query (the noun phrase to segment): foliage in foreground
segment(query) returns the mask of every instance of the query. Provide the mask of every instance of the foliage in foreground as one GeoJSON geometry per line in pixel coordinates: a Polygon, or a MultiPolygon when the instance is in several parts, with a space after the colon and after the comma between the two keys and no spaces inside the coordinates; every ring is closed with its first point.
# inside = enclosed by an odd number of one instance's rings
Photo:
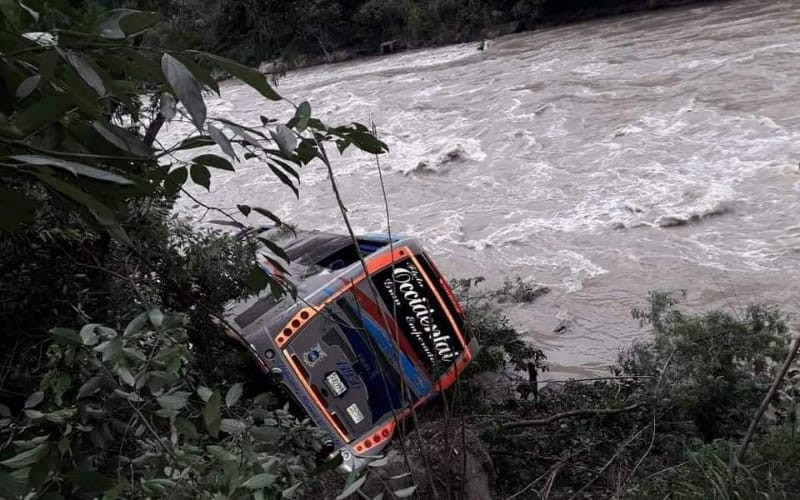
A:
{"type": "Polygon", "coordinates": [[[25,2],[0,2],[0,209],[0,321],[4,326],[0,339],[0,497],[95,498],[99,492],[118,498],[221,498],[290,496],[307,473],[320,444],[314,430],[263,398],[239,398],[250,354],[227,343],[216,325],[227,303],[269,287],[275,294],[292,293],[286,283],[262,271],[252,257],[280,268],[283,251],[250,226],[284,223],[270,211],[239,200],[235,209],[207,206],[192,193],[209,188],[220,171],[235,171],[243,161],[252,161],[297,195],[300,168],[315,160],[328,161],[327,149],[341,152],[352,146],[377,155],[387,149],[361,124],[329,127],[313,116],[310,104],[286,102],[261,73],[214,54],[143,46],[142,39],[160,20],[155,13],[124,9],[102,12],[74,8],[67,2],[25,2]],[[265,101],[260,123],[240,124],[212,114],[205,103],[207,95],[221,92],[210,71],[221,68],[239,78],[265,101]],[[192,227],[170,215],[176,201],[190,198],[243,236],[192,227]],[[166,146],[157,139],[162,125],[180,122],[188,132],[166,146]],[[269,101],[287,103],[288,113],[270,106],[269,101]]]}
{"type": "Polygon", "coordinates": [[[3,453],[0,475],[0,495],[9,499],[31,493],[57,498],[90,498],[102,493],[105,498],[257,498],[292,497],[315,462],[313,450],[321,448],[321,432],[306,422],[300,423],[284,408],[276,407],[267,394],[242,400],[243,386],[240,382],[227,387],[209,386],[208,376],[199,369],[188,346],[184,316],[152,309],[139,315],[121,332],[96,324],[87,324],[78,331],[59,328],[52,331],[54,343],[48,350],[49,368],[39,389],[26,400],[23,411],[12,413],[8,406],[0,406],[0,439],[14,445],[3,453]]]}

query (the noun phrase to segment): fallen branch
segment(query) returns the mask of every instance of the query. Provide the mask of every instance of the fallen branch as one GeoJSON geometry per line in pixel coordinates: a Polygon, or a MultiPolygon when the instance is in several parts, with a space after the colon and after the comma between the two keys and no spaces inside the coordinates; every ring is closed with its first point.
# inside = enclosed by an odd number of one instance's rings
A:
{"type": "Polygon", "coordinates": [[[542,419],[524,420],[517,421],[500,424],[499,428],[503,430],[546,425],[567,418],[586,416],[591,416],[615,414],[631,411],[641,406],[640,402],[621,408],[585,409],[573,410],[553,415],[542,419]]]}
{"type": "Polygon", "coordinates": [[[782,367],[762,401],[760,406],[749,427],[745,436],[731,461],[729,469],[729,479],[733,480],[736,470],[742,459],[763,415],[766,411],[776,392],[782,384],[785,377],[800,348],[800,334],[796,334],[793,339],[786,359],[782,367]]]}

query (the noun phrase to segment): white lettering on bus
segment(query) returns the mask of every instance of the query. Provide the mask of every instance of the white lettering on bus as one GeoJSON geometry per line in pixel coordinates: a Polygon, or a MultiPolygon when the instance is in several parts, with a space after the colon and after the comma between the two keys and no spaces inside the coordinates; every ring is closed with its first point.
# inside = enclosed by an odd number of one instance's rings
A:
{"type": "MultiPolygon", "coordinates": [[[[451,349],[450,336],[442,333],[432,316],[436,310],[429,307],[426,298],[420,298],[420,294],[416,289],[414,285],[415,280],[419,286],[423,286],[422,281],[415,270],[410,270],[404,267],[398,266],[393,270],[393,278],[398,290],[414,315],[404,318],[412,336],[418,339],[418,343],[431,363],[435,363],[435,357],[429,346],[429,343],[424,340],[423,333],[427,335],[439,358],[444,361],[450,361],[458,354],[451,349]],[[417,326],[423,328],[421,332],[417,326]]],[[[392,289],[390,293],[397,304],[399,300],[392,289]]]]}

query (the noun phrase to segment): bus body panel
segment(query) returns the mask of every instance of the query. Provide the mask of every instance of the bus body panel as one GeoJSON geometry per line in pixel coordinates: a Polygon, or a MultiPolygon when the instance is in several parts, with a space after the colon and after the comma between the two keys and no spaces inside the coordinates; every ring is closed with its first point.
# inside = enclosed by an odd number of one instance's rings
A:
{"type": "MultiPolygon", "coordinates": [[[[359,248],[353,248],[351,238],[315,232],[288,236],[281,243],[292,261],[285,266],[298,289],[297,301],[285,297],[278,301],[267,294],[236,306],[231,314],[237,335],[253,353],[264,372],[281,374],[281,381],[316,424],[330,434],[334,447],[342,453],[344,470],[359,468],[388,445],[398,422],[408,416],[412,408],[424,403],[452,384],[477,352],[477,342],[469,336],[461,309],[443,277],[425,253],[420,242],[412,238],[389,238],[385,235],[368,235],[359,240],[359,248]],[[365,260],[370,280],[364,273],[359,254],[365,260]]],[[[276,273],[268,264],[261,264],[266,273],[276,273]]]]}

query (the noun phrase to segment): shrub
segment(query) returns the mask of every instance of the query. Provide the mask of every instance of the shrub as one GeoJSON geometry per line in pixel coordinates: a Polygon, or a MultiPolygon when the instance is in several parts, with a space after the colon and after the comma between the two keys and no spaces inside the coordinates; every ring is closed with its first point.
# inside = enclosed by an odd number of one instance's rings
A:
{"type": "Polygon", "coordinates": [[[0,450],[0,496],[49,495],[55,498],[91,498],[104,491],[104,498],[152,498],[156,497],[199,498],[247,498],[293,494],[314,464],[315,451],[322,448],[320,431],[294,418],[285,408],[275,408],[267,394],[250,400],[242,399],[242,383],[235,383],[225,390],[194,364],[187,341],[185,316],[153,309],[139,315],[121,332],[96,324],[87,324],[78,331],[56,328],[52,333],[55,344],[48,349],[49,369],[38,391],[29,396],[20,410],[0,405],[0,436],[4,442],[15,444],[0,450]]]}
{"type": "Polygon", "coordinates": [[[678,310],[673,296],[662,293],[654,293],[650,296],[648,309],[636,309],[633,316],[653,328],[653,343],[635,346],[621,356],[617,373],[649,376],[665,380],[665,397],[673,406],[673,415],[690,420],[706,443],[721,437],[729,437],[742,433],[775,375],[775,365],[786,358],[788,344],[787,327],[778,309],[765,306],[750,306],[738,318],[728,312],[716,311],[695,315],[687,315],[678,310]]]}

